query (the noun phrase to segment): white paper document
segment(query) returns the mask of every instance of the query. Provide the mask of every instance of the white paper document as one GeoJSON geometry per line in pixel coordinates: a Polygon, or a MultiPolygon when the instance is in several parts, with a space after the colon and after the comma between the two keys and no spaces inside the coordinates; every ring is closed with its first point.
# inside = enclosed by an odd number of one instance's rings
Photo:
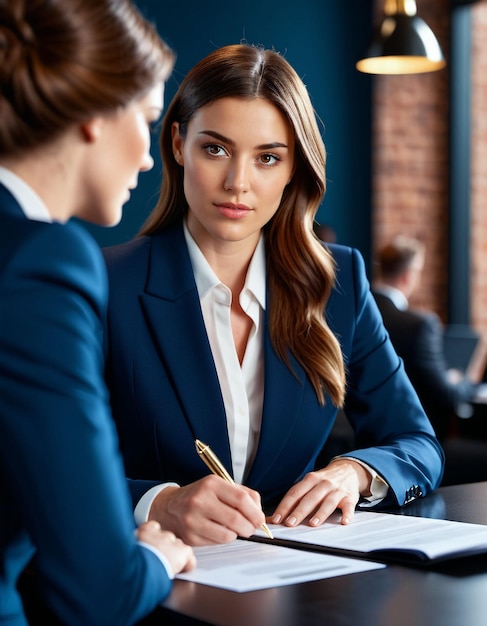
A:
{"type": "Polygon", "coordinates": [[[228,544],[193,548],[198,562],[196,568],[191,572],[179,574],[176,578],[239,592],[244,592],[345,575],[363,571],[384,568],[382,564],[288,548],[266,543],[257,543],[238,539],[228,544]]]}
{"type": "MultiPolygon", "coordinates": [[[[309,544],[317,548],[321,547],[367,554],[372,558],[379,558],[379,554],[385,553],[413,561],[438,560],[487,552],[487,525],[476,524],[403,515],[361,511],[356,511],[352,523],[344,526],[340,524],[340,515],[335,514],[320,527],[315,528],[304,525],[291,528],[280,525],[268,525],[276,540],[309,544]]],[[[260,530],[255,535],[265,536],[260,530]]]]}

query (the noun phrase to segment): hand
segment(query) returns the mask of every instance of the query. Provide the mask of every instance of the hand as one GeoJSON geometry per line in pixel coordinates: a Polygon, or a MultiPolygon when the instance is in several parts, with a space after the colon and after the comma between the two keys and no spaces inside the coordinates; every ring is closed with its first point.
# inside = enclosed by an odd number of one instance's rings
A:
{"type": "Polygon", "coordinates": [[[138,539],[154,547],[166,557],[170,564],[175,575],[183,571],[190,571],[196,566],[196,560],[192,548],[179,539],[171,531],[163,531],[159,523],[154,521],[148,521],[137,528],[136,534],[138,539]]]}
{"type": "Polygon", "coordinates": [[[175,533],[191,546],[227,543],[234,540],[237,536],[248,537],[266,521],[262,510],[260,496],[257,492],[241,485],[229,483],[216,475],[209,475],[184,487],[167,487],[160,492],[153,501],[148,518],[158,521],[162,527],[175,533]]]}
{"type": "Polygon", "coordinates": [[[446,370],[446,374],[448,381],[452,384],[458,384],[464,379],[464,375],[460,370],[453,368],[446,370]]]}
{"type": "Polygon", "coordinates": [[[320,526],[337,508],[342,510],[341,524],[348,524],[353,518],[355,508],[361,495],[370,495],[371,475],[361,464],[349,459],[336,459],[323,469],[309,473],[288,491],[270,518],[270,522],[276,524],[283,523],[288,526],[293,526],[302,523],[304,519],[309,518],[309,526],[320,526]]]}

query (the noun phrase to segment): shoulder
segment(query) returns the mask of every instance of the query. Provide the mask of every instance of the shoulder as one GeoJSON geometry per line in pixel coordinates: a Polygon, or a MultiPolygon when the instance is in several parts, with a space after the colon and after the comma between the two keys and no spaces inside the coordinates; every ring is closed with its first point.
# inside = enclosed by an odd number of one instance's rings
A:
{"type": "Polygon", "coordinates": [[[372,289],[372,294],[380,308],[395,310],[399,311],[393,302],[390,297],[379,291],[372,289]]]}
{"type": "Polygon", "coordinates": [[[380,319],[380,313],[371,294],[363,257],[357,249],[343,245],[329,244],[328,248],[335,262],[336,268],[336,280],[326,306],[326,316],[332,330],[341,336],[343,341],[353,332],[360,320],[368,319],[375,325],[380,319]]]}
{"type": "Polygon", "coordinates": [[[364,259],[360,251],[352,247],[336,244],[328,244],[327,247],[331,255],[335,262],[336,272],[336,280],[333,295],[338,296],[345,297],[349,296],[355,299],[357,303],[365,298],[370,291],[370,286],[366,270],[364,259]]]}
{"type": "Polygon", "coordinates": [[[110,299],[112,302],[117,294],[125,299],[134,297],[134,292],[137,293],[146,286],[151,266],[157,266],[151,260],[154,236],[142,236],[128,242],[108,247],[102,249],[107,271],[109,284],[110,299]]]}
{"type": "Polygon", "coordinates": [[[410,308],[407,312],[411,319],[415,321],[416,325],[420,328],[423,333],[437,334],[441,334],[443,331],[442,323],[440,317],[434,312],[425,310],[410,308]]]}
{"type": "Polygon", "coordinates": [[[102,273],[104,266],[100,247],[90,233],[82,226],[75,223],[69,223],[65,225],[59,224],[51,225],[54,227],[51,235],[56,241],[57,248],[64,258],[71,261],[77,265],[82,265],[92,272],[102,273]]]}
{"type": "Polygon", "coordinates": [[[181,246],[184,242],[182,223],[178,223],[158,233],[147,236],[138,236],[127,242],[101,248],[105,261],[110,272],[129,269],[135,265],[138,266],[146,264],[149,260],[155,249],[158,255],[171,257],[175,249],[181,246]]]}
{"type": "MultiPolygon", "coordinates": [[[[23,360],[32,361],[25,356],[32,353],[42,354],[42,363],[50,363],[41,376],[49,376],[49,371],[64,374],[75,366],[75,360],[67,352],[82,344],[89,345],[89,350],[77,351],[76,358],[82,354],[91,362],[100,355],[98,350],[93,351],[94,342],[98,343],[98,331],[105,316],[108,296],[107,277],[99,246],[84,227],[75,223],[71,224],[47,223],[25,220],[22,225],[15,226],[6,262],[0,265],[0,287],[2,302],[9,304],[2,311],[2,337],[7,339],[12,330],[19,335],[15,340],[24,345],[23,360]],[[58,360],[61,352],[64,365],[58,360]],[[49,345],[49,350],[45,352],[43,346],[49,345]]],[[[93,371],[91,365],[85,372],[93,371]]]]}
{"type": "Polygon", "coordinates": [[[138,237],[128,242],[109,246],[102,248],[102,253],[106,263],[109,266],[127,265],[138,259],[145,259],[149,255],[152,237],[144,236],[142,237],[138,237]]]}
{"type": "Polygon", "coordinates": [[[128,242],[107,247],[102,248],[102,254],[104,258],[109,279],[110,291],[118,284],[125,286],[133,280],[137,280],[142,276],[146,275],[150,259],[152,243],[152,237],[143,236],[145,237],[138,237],[128,242]]]}
{"type": "Polygon", "coordinates": [[[361,253],[355,248],[341,244],[327,243],[325,246],[335,260],[338,265],[347,265],[357,260],[363,260],[361,253]]]}
{"type": "Polygon", "coordinates": [[[73,284],[80,288],[91,292],[106,288],[106,274],[100,249],[97,243],[84,227],[75,223],[48,223],[31,220],[22,220],[12,234],[8,248],[8,263],[10,268],[17,273],[19,278],[28,276],[32,279],[49,279],[66,286],[73,284]]]}
{"type": "Polygon", "coordinates": [[[335,262],[337,275],[337,279],[342,279],[345,277],[353,276],[357,279],[366,279],[366,270],[363,256],[359,250],[352,247],[339,244],[326,244],[326,247],[330,253],[335,262]]]}
{"type": "Polygon", "coordinates": [[[158,233],[147,236],[139,236],[128,242],[104,248],[102,250],[109,276],[110,289],[121,287],[125,290],[128,284],[141,286],[141,281],[145,284],[152,276],[159,286],[162,282],[162,276],[165,280],[174,275],[178,280],[184,267],[188,272],[189,257],[185,243],[182,225],[179,223],[158,233]]]}
{"type": "Polygon", "coordinates": [[[433,314],[419,310],[409,309],[403,311],[397,309],[393,312],[382,311],[390,330],[394,337],[396,342],[401,342],[408,345],[408,350],[425,341],[430,342],[441,335],[441,328],[438,318],[433,314]]]}

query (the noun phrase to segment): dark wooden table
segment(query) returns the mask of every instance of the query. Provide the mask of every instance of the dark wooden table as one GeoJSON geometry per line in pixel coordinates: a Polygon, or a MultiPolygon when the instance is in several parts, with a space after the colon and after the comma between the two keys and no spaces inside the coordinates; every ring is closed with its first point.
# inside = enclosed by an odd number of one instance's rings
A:
{"type": "MultiPolygon", "coordinates": [[[[183,581],[175,581],[174,588],[168,599],[150,618],[150,624],[211,624],[217,626],[472,626],[487,626],[487,554],[449,562],[427,569],[395,565],[390,565],[383,569],[317,581],[246,593],[237,593],[183,581]]],[[[395,513],[476,523],[487,524],[487,482],[445,487],[395,513]]]]}

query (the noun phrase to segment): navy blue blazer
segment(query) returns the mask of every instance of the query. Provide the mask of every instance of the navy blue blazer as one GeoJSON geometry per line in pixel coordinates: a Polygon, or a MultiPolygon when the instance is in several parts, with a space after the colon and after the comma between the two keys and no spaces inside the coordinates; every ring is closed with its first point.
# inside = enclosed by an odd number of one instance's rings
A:
{"type": "MultiPolygon", "coordinates": [[[[174,481],[184,485],[209,473],[195,451],[194,439],[198,438],[211,446],[227,468],[232,468],[225,413],[217,375],[204,324],[196,286],[181,222],[161,233],[104,249],[110,285],[107,331],[107,379],[111,394],[112,412],[116,421],[134,502],[150,487],[162,481],[174,481]]],[[[338,265],[338,280],[326,308],[327,321],[341,344],[347,370],[347,414],[356,435],[356,449],[349,454],[372,466],[390,485],[389,495],[382,505],[401,505],[437,487],[442,476],[443,452],[387,335],[369,287],[362,258],[356,250],[335,245],[330,247],[338,265]]],[[[333,426],[337,411],[328,397],[325,407],[320,406],[310,382],[297,362],[291,358],[294,373],[276,356],[266,330],[264,347],[265,385],[261,435],[256,456],[246,481],[248,486],[260,492],[265,510],[269,511],[291,486],[313,468],[315,461],[333,426]]]]}
{"type": "Polygon", "coordinates": [[[158,605],[172,586],[163,564],[154,553],[136,543],[132,507],[103,377],[103,328],[107,297],[106,272],[100,250],[86,230],[76,224],[51,224],[27,219],[11,194],[0,185],[0,623],[19,626],[27,624],[17,586],[18,577],[30,562],[34,563],[41,593],[59,622],[71,626],[93,624],[120,626],[136,622],[158,605]]]}
{"type": "Polygon", "coordinates": [[[444,331],[440,319],[436,313],[411,309],[399,310],[387,295],[372,292],[376,301],[393,344],[398,354],[404,361],[405,369],[440,440],[447,436],[451,419],[460,404],[472,401],[477,386],[465,378],[456,383],[451,383],[447,376],[448,367],[444,353],[443,342],[444,331]]]}

